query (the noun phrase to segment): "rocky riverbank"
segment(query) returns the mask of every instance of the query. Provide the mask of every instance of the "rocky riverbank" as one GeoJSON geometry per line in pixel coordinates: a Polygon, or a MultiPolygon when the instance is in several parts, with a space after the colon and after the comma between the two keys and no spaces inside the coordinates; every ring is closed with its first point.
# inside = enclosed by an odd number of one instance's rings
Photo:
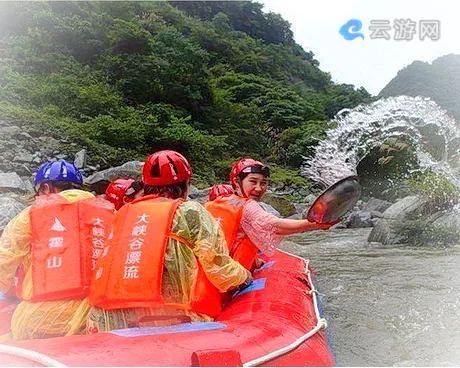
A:
{"type": "MultiPolygon", "coordinates": [[[[95,163],[84,149],[79,148],[77,144],[67,141],[67,138],[57,139],[42,135],[35,131],[4,121],[0,121],[0,210],[0,232],[12,217],[28,205],[33,197],[33,176],[38,167],[44,162],[51,160],[65,159],[74,162],[84,175],[86,188],[96,194],[103,194],[107,186],[112,180],[122,177],[140,179],[143,163],[139,161],[129,161],[120,166],[100,170],[104,163],[95,163]]],[[[359,201],[355,207],[335,228],[360,228],[373,227],[368,240],[386,245],[407,242],[412,233],[402,225],[417,220],[421,229],[432,228],[434,234],[425,241],[431,244],[443,237],[456,237],[456,228],[460,228],[460,216],[454,206],[442,209],[430,206],[430,199],[420,195],[409,195],[392,202],[372,197],[366,201],[359,201]]],[[[268,211],[280,217],[298,219],[303,218],[316,197],[313,193],[308,193],[305,188],[291,186],[287,188],[272,188],[262,199],[262,206],[268,211]]],[[[199,189],[192,186],[189,198],[203,203],[207,200],[209,188],[199,189]]]]}

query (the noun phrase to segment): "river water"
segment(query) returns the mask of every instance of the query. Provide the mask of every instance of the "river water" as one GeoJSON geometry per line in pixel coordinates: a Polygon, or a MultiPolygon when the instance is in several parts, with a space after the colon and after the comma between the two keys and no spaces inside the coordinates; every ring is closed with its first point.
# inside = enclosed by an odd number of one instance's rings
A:
{"type": "Polygon", "coordinates": [[[443,249],[397,246],[385,246],[366,242],[370,229],[338,229],[334,230],[309,232],[286,238],[281,248],[309,259],[316,273],[316,282],[323,299],[323,309],[329,325],[328,329],[339,366],[460,366],[460,246],[443,249]]]}

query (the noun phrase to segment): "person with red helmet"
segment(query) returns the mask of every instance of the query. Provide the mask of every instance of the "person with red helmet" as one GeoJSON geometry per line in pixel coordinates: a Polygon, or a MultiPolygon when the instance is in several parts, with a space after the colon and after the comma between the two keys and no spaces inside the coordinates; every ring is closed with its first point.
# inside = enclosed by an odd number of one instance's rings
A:
{"type": "Polygon", "coordinates": [[[185,201],[189,191],[192,168],[184,156],[175,151],[163,150],[148,156],[143,168],[144,196],[123,206],[116,214],[112,234],[92,280],[89,302],[92,307],[88,316],[87,329],[89,333],[138,326],[172,325],[186,321],[210,321],[222,311],[222,293],[247,286],[252,280],[251,274],[242,266],[231,258],[222,232],[210,214],[196,201],[185,201]]]}
{"type": "Polygon", "coordinates": [[[231,185],[227,184],[217,184],[213,186],[212,186],[210,190],[208,199],[211,201],[215,200],[217,197],[222,196],[230,195],[234,193],[233,188],[231,185]]]}
{"type": "Polygon", "coordinates": [[[131,202],[138,197],[142,196],[143,183],[139,181],[135,181],[134,179],[121,179],[121,178],[113,181],[109,184],[106,190],[105,195],[106,199],[114,204],[117,211],[125,204],[131,202]]]}
{"type": "Polygon", "coordinates": [[[287,219],[279,218],[265,211],[258,203],[267,190],[270,171],[268,167],[261,162],[250,158],[245,158],[235,162],[230,171],[230,181],[235,194],[223,197],[219,197],[213,201],[205,204],[206,209],[219,221],[223,229],[230,252],[233,258],[243,265],[246,269],[252,270],[262,264],[257,257],[258,250],[269,255],[275,251],[283,236],[300,232],[320,229],[327,230],[334,224],[320,224],[304,220],[287,219]]]}

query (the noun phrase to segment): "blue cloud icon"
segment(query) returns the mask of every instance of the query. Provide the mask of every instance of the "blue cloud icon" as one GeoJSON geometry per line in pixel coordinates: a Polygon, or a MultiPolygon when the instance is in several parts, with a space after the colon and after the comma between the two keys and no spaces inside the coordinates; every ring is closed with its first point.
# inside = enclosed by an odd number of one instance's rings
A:
{"type": "Polygon", "coordinates": [[[350,19],[350,20],[340,27],[339,32],[344,38],[346,40],[353,40],[358,37],[361,37],[364,41],[364,37],[363,33],[359,32],[358,31],[362,29],[362,23],[360,20],[356,19],[350,19]]]}

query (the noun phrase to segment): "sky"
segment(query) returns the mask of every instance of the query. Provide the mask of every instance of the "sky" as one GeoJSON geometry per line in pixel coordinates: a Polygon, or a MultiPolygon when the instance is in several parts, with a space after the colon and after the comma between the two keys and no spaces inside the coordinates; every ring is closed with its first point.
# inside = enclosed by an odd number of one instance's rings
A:
{"type": "Polygon", "coordinates": [[[358,87],[362,86],[373,95],[377,95],[396,75],[399,70],[417,60],[430,63],[440,56],[451,54],[460,54],[460,1],[442,0],[430,1],[420,0],[259,0],[264,6],[264,12],[272,11],[281,14],[284,19],[290,22],[295,41],[307,51],[312,51],[320,64],[320,69],[330,73],[335,82],[353,84],[358,87]],[[416,24],[416,32],[411,40],[395,40],[394,21],[400,19],[408,20],[416,24]],[[427,37],[422,42],[419,38],[419,20],[432,20],[439,21],[440,37],[435,41],[427,37]],[[351,19],[358,19],[363,23],[360,32],[364,35],[364,39],[359,37],[348,41],[339,33],[339,28],[351,19]],[[386,20],[393,29],[388,32],[390,40],[371,38],[372,31],[368,29],[375,20],[386,20]]]}

